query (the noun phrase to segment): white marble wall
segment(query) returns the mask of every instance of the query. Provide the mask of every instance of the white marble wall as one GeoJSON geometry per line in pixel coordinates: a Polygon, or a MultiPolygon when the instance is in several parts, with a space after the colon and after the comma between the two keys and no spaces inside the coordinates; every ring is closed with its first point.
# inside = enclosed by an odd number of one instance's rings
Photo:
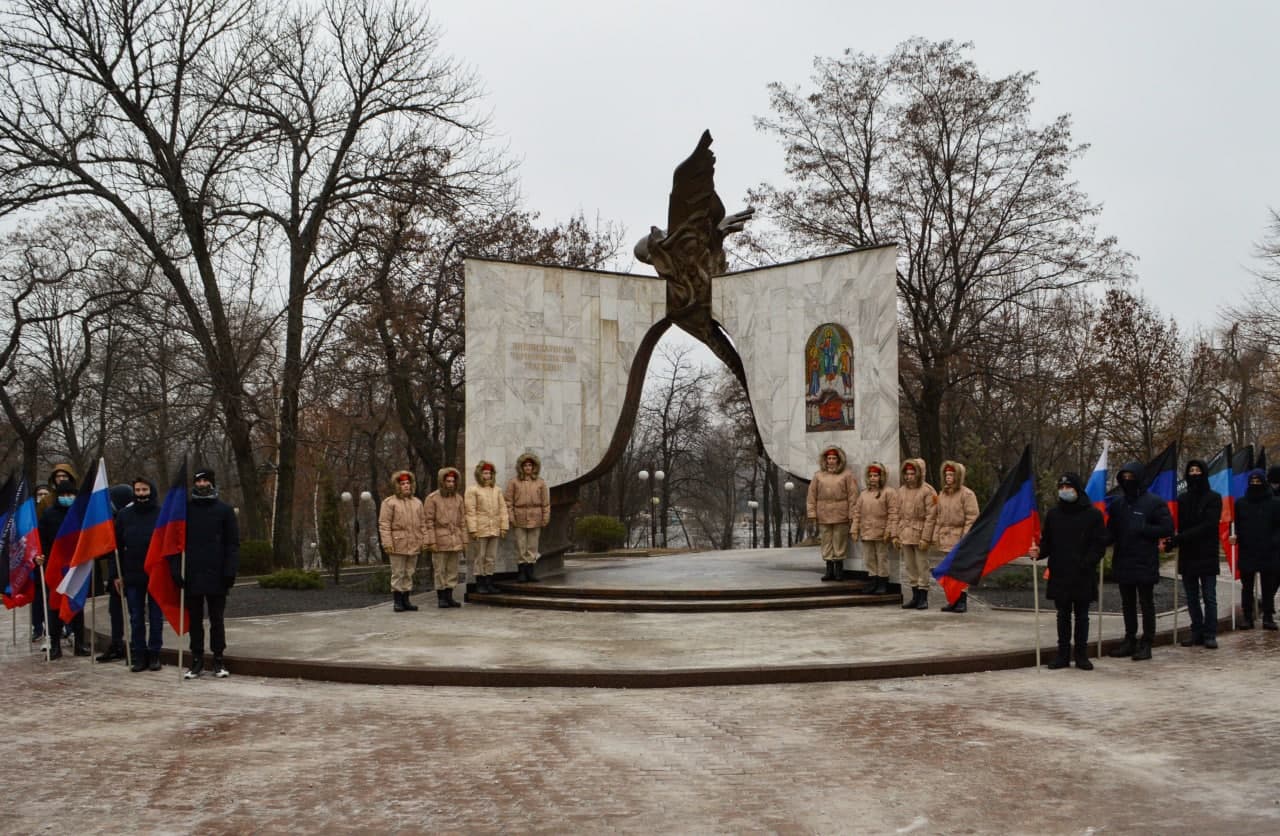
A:
{"type": "Polygon", "coordinates": [[[471,467],[482,458],[495,462],[502,485],[513,475],[516,457],[530,449],[542,459],[542,475],[551,486],[582,476],[602,460],[619,419],[634,355],[646,332],[665,315],[665,283],[658,278],[468,259],[465,268],[466,340],[466,452],[468,480],[471,467]]]}
{"type": "Polygon", "coordinates": [[[825,445],[835,443],[844,448],[862,485],[864,465],[873,460],[885,463],[893,482],[899,468],[898,371],[895,246],[887,246],[726,275],[713,280],[713,314],[734,341],[746,371],[752,408],[769,456],[783,469],[807,479],[817,468],[818,456],[825,445]],[[805,432],[805,342],[815,327],[831,320],[846,326],[854,343],[855,430],[834,432],[805,432]]]}

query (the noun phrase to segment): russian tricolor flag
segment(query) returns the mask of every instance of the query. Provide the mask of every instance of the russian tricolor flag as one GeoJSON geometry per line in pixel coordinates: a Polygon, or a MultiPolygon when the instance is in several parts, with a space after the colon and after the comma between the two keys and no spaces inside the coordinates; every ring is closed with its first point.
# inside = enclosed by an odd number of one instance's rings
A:
{"type": "Polygon", "coordinates": [[[148,579],[148,593],[160,607],[166,619],[179,635],[185,634],[189,626],[189,615],[180,607],[181,591],[174,582],[170,571],[169,558],[184,553],[186,544],[187,476],[187,466],[185,460],[165,497],[149,545],[144,564],[148,579]]]}
{"type": "Polygon", "coordinates": [[[1002,481],[993,497],[982,510],[970,530],[950,551],[932,573],[943,589],[949,603],[954,603],[968,586],[978,583],[981,578],[1013,559],[1026,554],[1033,542],[1039,538],[1040,524],[1031,460],[1031,447],[1027,444],[1017,464],[1002,481]]]}
{"type": "Polygon", "coordinates": [[[1086,494],[1094,507],[1103,512],[1105,519],[1109,463],[1108,464],[1109,443],[1104,441],[1104,448],[1101,455],[1086,484],[1086,494]]]}
{"type": "Polygon", "coordinates": [[[116,546],[113,516],[109,496],[109,487],[104,460],[100,459],[92,491],[78,496],[59,531],[55,546],[55,552],[70,534],[69,527],[75,525],[74,547],[70,551],[66,571],[56,588],[61,597],[58,610],[64,623],[69,622],[83,607],[88,595],[94,560],[115,550],[116,546]]]}

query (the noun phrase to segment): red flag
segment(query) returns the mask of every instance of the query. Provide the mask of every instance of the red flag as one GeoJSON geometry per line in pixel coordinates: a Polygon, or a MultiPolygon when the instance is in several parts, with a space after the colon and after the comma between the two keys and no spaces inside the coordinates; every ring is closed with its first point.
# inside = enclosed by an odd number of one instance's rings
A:
{"type": "Polygon", "coordinates": [[[148,579],[148,593],[159,605],[166,619],[180,636],[189,630],[189,613],[183,612],[180,604],[182,592],[174,582],[170,569],[169,558],[180,555],[186,550],[187,465],[185,459],[166,495],[150,541],[144,564],[148,579]]]}

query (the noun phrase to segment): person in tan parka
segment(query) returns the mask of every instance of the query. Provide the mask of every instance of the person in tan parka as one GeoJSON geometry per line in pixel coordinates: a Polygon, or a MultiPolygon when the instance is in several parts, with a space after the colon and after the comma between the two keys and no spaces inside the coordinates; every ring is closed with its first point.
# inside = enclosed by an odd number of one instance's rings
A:
{"type": "Polygon", "coordinates": [[[424,504],[426,546],[432,553],[434,581],[439,608],[461,607],[461,603],[454,600],[453,588],[458,582],[459,559],[468,542],[465,503],[459,489],[461,474],[455,467],[444,467],[438,473],[438,489],[429,495],[424,504]]]}
{"type": "Polygon", "coordinates": [[[425,545],[425,524],[422,501],[415,496],[416,483],[412,473],[401,469],[391,475],[393,493],[382,501],[379,516],[379,534],[383,550],[387,553],[391,564],[391,585],[395,612],[415,611],[419,608],[410,601],[418,558],[425,545]]]}
{"type": "Polygon", "coordinates": [[[847,551],[849,529],[853,519],[859,490],[856,478],[847,466],[847,460],[843,449],[833,444],[823,448],[819,461],[820,468],[811,480],[807,494],[806,513],[808,519],[817,524],[822,557],[826,565],[826,572],[821,580],[843,580],[843,564],[847,551]]]}
{"type": "Polygon", "coordinates": [[[889,558],[889,542],[892,538],[891,522],[897,515],[897,499],[895,490],[885,484],[887,475],[883,463],[873,462],[864,470],[865,488],[859,493],[850,530],[851,538],[857,543],[866,564],[870,584],[865,591],[871,594],[887,594],[890,579],[889,558]]]}
{"type": "Polygon", "coordinates": [[[499,590],[492,584],[492,577],[495,570],[499,539],[506,537],[508,526],[508,509],[503,493],[495,485],[496,469],[493,463],[482,460],[474,469],[475,484],[468,488],[465,493],[466,522],[469,536],[476,543],[473,548],[474,562],[473,570],[476,578],[476,591],[483,594],[496,594],[499,590]]]}
{"type": "Polygon", "coordinates": [[[928,593],[932,565],[929,556],[929,546],[934,536],[938,508],[936,490],[925,481],[926,465],[923,459],[915,458],[903,462],[897,494],[896,514],[891,523],[895,546],[899,549],[909,583],[913,590],[913,599],[902,605],[904,609],[928,609],[928,593]]]}
{"type": "MultiPolygon", "coordinates": [[[[970,529],[981,511],[974,492],[964,485],[965,465],[949,460],[942,463],[942,486],[936,501],[938,510],[935,527],[935,544],[940,557],[946,555],[970,529]]],[[[957,601],[942,608],[946,612],[963,613],[967,611],[967,592],[962,592],[957,601]]]]}
{"type": "Polygon", "coordinates": [[[517,475],[507,483],[505,494],[510,526],[514,532],[518,566],[518,583],[534,582],[536,578],[534,571],[538,555],[538,545],[541,529],[550,523],[550,501],[548,485],[540,476],[540,460],[535,454],[526,452],[517,459],[517,475]]]}

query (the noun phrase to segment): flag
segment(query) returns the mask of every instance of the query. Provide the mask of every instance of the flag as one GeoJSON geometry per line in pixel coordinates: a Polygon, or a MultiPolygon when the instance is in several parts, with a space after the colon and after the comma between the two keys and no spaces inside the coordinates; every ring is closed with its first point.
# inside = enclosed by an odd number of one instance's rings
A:
{"type": "Polygon", "coordinates": [[[3,526],[0,530],[0,556],[4,559],[7,569],[3,600],[6,609],[12,609],[30,604],[35,599],[35,559],[40,554],[34,498],[29,496],[26,479],[22,478],[12,493],[5,509],[3,526]]]}
{"type": "Polygon", "coordinates": [[[1222,509],[1219,524],[1219,536],[1220,544],[1235,577],[1239,577],[1238,569],[1236,565],[1234,548],[1229,541],[1234,515],[1234,499],[1231,492],[1232,486],[1232,469],[1231,465],[1233,458],[1232,445],[1228,444],[1207,463],[1208,486],[1222,497],[1222,509]]]}
{"type": "Polygon", "coordinates": [[[949,603],[954,603],[966,588],[979,582],[981,578],[1018,556],[1025,555],[1032,544],[1039,536],[1040,526],[1031,461],[1031,447],[1027,444],[1017,464],[1001,482],[992,498],[982,510],[971,528],[949,552],[932,574],[941,584],[949,603]]]}
{"type": "Polygon", "coordinates": [[[1103,512],[1105,520],[1108,473],[1108,463],[1109,443],[1104,442],[1104,448],[1101,455],[1086,484],[1086,494],[1093,506],[1103,512]]]}
{"type": "Polygon", "coordinates": [[[1231,474],[1230,491],[1233,502],[1244,497],[1247,490],[1248,477],[1249,471],[1255,468],[1252,445],[1247,445],[1239,450],[1233,450],[1230,470],[1231,474]]]}
{"type": "Polygon", "coordinates": [[[65,624],[82,610],[89,591],[94,560],[114,551],[116,547],[113,513],[109,495],[110,488],[104,460],[100,458],[92,490],[79,496],[60,529],[55,548],[63,539],[63,535],[82,497],[86,499],[78,521],[79,531],[65,567],[65,573],[55,588],[62,597],[59,603],[60,617],[65,624]]]}
{"type": "Polygon", "coordinates": [[[189,617],[180,607],[181,591],[174,582],[170,571],[169,558],[181,554],[186,547],[187,467],[185,459],[166,494],[149,545],[144,564],[148,579],[148,593],[161,608],[166,619],[179,635],[186,634],[189,624],[189,617]]]}
{"type": "Polygon", "coordinates": [[[1165,501],[1170,511],[1171,516],[1176,527],[1178,522],[1177,495],[1178,472],[1177,467],[1178,459],[1177,442],[1172,442],[1163,452],[1144,467],[1141,484],[1143,488],[1165,501]]]}

